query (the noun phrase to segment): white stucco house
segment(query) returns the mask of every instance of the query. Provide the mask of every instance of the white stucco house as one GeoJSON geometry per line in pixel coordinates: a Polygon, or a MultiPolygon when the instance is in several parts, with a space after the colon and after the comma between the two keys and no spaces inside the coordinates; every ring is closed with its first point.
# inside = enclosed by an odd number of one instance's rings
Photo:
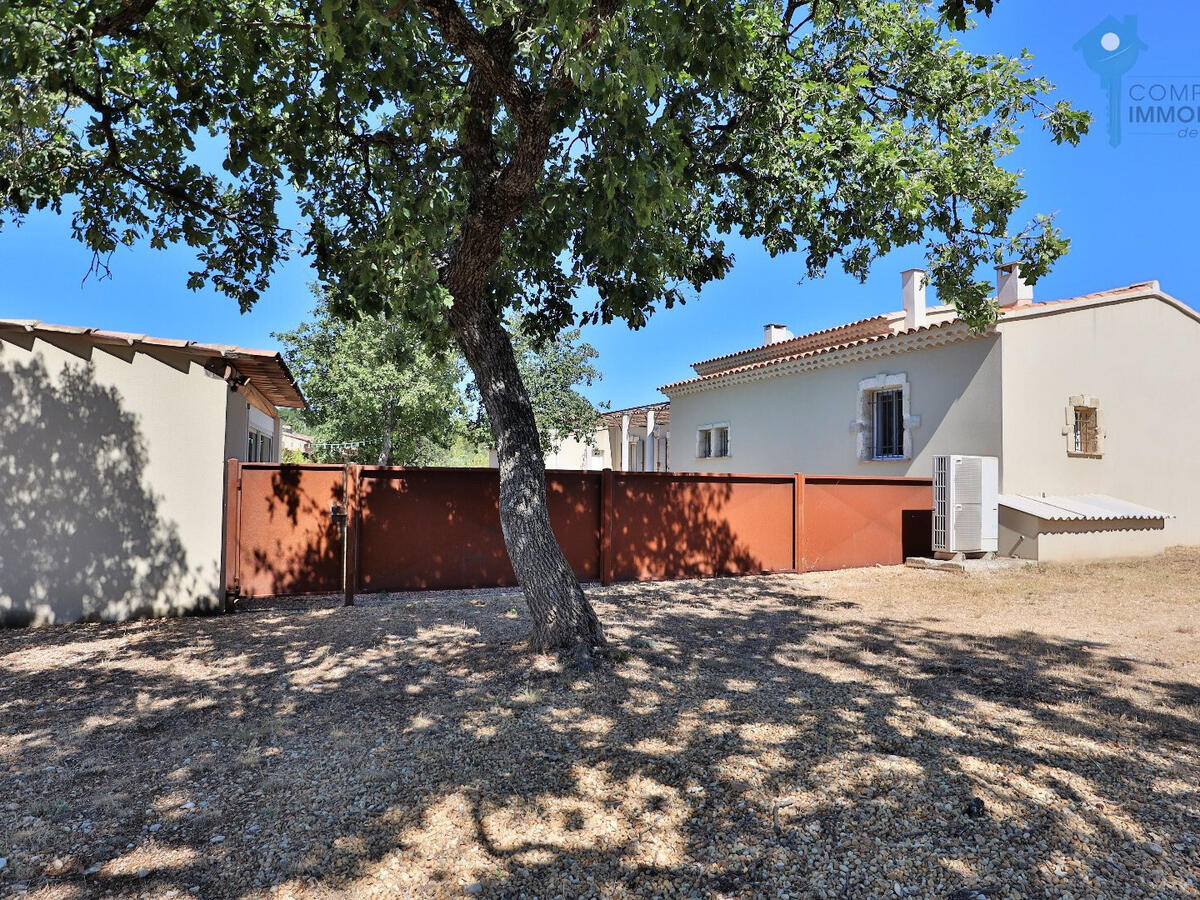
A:
{"type": "Polygon", "coordinates": [[[0,624],[36,624],[85,620],[119,620],[141,615],[177,614],[218,608],[223,599],[220,583],[225,459],[277,462],[281,443],[277,407],[304,407],[304,399],[279,353],[22,320],[0,320],[0,624]]]}
{"type": "MultiPolygon", "coordinates": [[[[551,434],[547,443],[553,444],[545,451],[544,460],[547,469],[598,471],[609,469],[620,471],[668,471],[670,403],[658,402],[647,405],[598,413],[595,431],[583,439],[571,436],[560,439],[551,434]]],[[[494,447],[489,449],[489,467],[498,467],[498,458],[494,447]]]]}
{"type": "Polygon", "coordinates": [[[604,427],[600,433],[600,443],[605,446],[609,462],[605,467],[620,471],[655,472],[669,471],[671,410],[669,403],[660,402],[630,408],[607,411],[600,416],[604,427]]]}
{"type": "Polygon", "coordinates": [[[1015,263],[997,268],[998,323],[983,333],[972,332],[949,306],[926,306],[924,271],[911,269],[902,275],[903,309],[798,337],[779,325],[767,325],[763,344],[694,364],[695,376],[666,386],[676,439],[671,461],[674,470],[930,476],[933,455],[950,453],[994,456],[1000,460],[1000,552],[1031,559],[1058,560],[1153,554],[1172,544],[1200,543],[1200,314],[1150,281],[1062,300],[1035,302],[1015,263]]]}

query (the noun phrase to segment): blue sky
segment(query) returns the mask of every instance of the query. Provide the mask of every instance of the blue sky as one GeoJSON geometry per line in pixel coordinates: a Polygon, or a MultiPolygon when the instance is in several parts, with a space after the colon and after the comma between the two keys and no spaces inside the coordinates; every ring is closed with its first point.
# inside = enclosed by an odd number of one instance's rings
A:
{"type": "MultiPolygon", "coordinates": [[[[1073,45],[1105,16],[1136,13],[1139,37],[1147,45],[1128,77],[1200,78],[1194,47],[1200,35],[1200,5],[1191,0],[1124,0],[1109,8],[1084,0],[999,0],[993,17],[964,39],[974,49],[1015,53],[1025,46],[1034,53],[1036,70],[1057,84],[1059,94],[1092,111],[1097,120],[1089,137],[1078,148],[1058,147],[1033,128],[1008,164],[1026,171],[1027,214],[1057,211],[1060,225],[1073,240],[1072,251],[1036,289],[1038,299],[1053,299],[1157,277],[1167,292],[1200,307],[1200,268],[1193,259],[1200,226],[1200,137],[1126,132],[1120,147],[1110,147],[1105,127],[1106,94],[1073,45]]],[[[184,285],[192,260],[186,248],[122,250],[112,259],[112,279],[83,281],[91,255],[70,237],[68,220],[47,214],[32,216],[22,228],[0,231],[0,315],[250,346],[276,347],[270,332],[292,328],[308,310],[311,273],[303,259],[284,267],[255,309],[243,316],[233,302],[213,292],[190,292],[184,285]]],[[[618,324],[586,328],[586,337],[599,351],[604,380],[588,390],[592,399],[619,407],[659,399],[658,385],[690,376],[690,362],[757,344],[764,322],[785,322],[797,333],[899,308],[899,271],[924,264],[918,249],[899,251],[880,261],[865,285],[834,271],[822,280],[800,283],[803,267],[800,256],[771,259],[750,243],[739,242],[734,270],[685,306],[653,316],[648,327],[635,333],[618,324]]]]}

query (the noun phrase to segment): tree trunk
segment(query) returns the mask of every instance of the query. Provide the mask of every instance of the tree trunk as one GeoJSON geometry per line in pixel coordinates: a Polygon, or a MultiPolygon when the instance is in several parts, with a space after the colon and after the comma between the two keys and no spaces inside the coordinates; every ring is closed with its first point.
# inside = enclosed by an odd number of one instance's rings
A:
{"type": "Polygon", "coordinates": [[[377,466],[390,466],[391,453],[393,440],[394,414],[396,397],[389,397],[385,406],[385,425],[381,448],[378,459],[377,466]]]}
{"type": "Polygon", "coordinates": [[[518,368],[511,342],[497,314],[480,297],[456,299],[450,313],[451,328],[474,374],[481,397],[488,414],[497,449],[500,483],[500,520],[511,563],[530,607],[533,628],[531,644],[534,651],[569,650],[590,658],[590,649],[605,643],[601,626],[552,532],[547,508],[544,461],[534,414],[518,368]]]}

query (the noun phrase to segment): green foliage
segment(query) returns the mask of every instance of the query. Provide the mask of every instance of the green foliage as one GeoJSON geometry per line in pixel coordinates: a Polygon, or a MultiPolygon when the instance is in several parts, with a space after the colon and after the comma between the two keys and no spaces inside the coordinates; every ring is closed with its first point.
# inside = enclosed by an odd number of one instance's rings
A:
{"type": "Polygon", "coordinates": [[[278,412],[282,425],[286,428],[290,428],[295,431],[304,432],[304,429],[308,426],[302,410],[290,408],[278,408],[278,412]]]}
{"type": "Polygon", "coordinates": [[[497,315],[520,309],[531,335],[551,336],[577,321],[570,304],[582,285],[594,287],[600,299],[584,319],[641,326],[656,307],[676,304],[733,265],[724,234],[760,239],[771,253],[802,251],[813,277],[835,264],[861,278],[876,257],[904,244],[924,246],[939,293],[982,327],[995,317],[979,267],[1019,257],[1035,281],[1068,246],[1049,218],[1009,228],[1023,194],[1018,175],[1001,167],[1028,123],[1040,121],[1056,141],[1076,143],[1087,128],[1088,115],[1047,99],[1052,85],[1031,74],[1029,58],[970,53],[953,38],[994,0],[943,0],[936,16],[919,0],[844,0],[835,4],[766,0],[558,0],[533,6],[506,0],[408,0],[10,0],[0,8],[0,200],[12,219],[75,197],[74,234],[94,250],[101,268],[114,248],[146,238],[155,246],[184,241],[198,253],[192,287],[210,283],[248,307],[289,252],[309,253],[336,309],[400,318],[437,348],[447,340],[446,262],[474,225],[496,215],[504,228],[498,264],[487,266],[485,291],[497,315]],[[284,227],[279,208],[296,195],[300,226],[284,227]],[[474,205],[486,188],[491,208],[474,205]]]}
{"type": "MultiPolygon", "coordinates": [[[[274,335],[284,346],[284,355],[309,404],[302,417],[318,442],[361,442],[349,453],[352,460],[372,464],[421,465],[437,461],[456,442],[465,414],[459,387],[465,373],[458,360],[427,350],[407,326],[376,314],[349,322],[334,315],[327,300],[319,294],[314,318],[292,331],[274,335]]],[[[317,446],[313,453],[321,461],[342,461],[342,451],[317,446]]]]}
{"type": "MultiPolygon", "coordinates": [[[[553,453],[564,439],[571,438],[586,442],[592,439],[597,428],[598,410],[575,387],[593,385],[601,375],[591,362],[599,355],[589,343],[582,342],[580,329],[570,329],[550,338],[539,338],[518,318],[507,323],[519,369],[533,409],[543,449],[553,453]]],[[[475,410],[470,432],[477,445],[490,442],[492,430],[473,380],[467,387],[468,400],[475,410]]]]}
{"type": "Polygon", "coordinates": [[[284,464],[300,464],[313,461],[297,450],[285,447],[281,449],[280,458],[280,462],[284,464]]]}
{"type": "MultiPolygon", "coordinates": [[[[353,460],[372,464],[379,461],[386,435],[391,433],[390,465],[487,465],[491,432],[473,380],[456,354],[430,351],[405,325],[378,315],[346,321],[333,313],[327,300],[319,293],[313,318],[292,331],[275,335],[284,345],[284,355],[310,405],[304,411],[292,411],[290,424],[326,443],[363,442],[349,453],[353,460]]],[[[597,426],[597,410],[576,388],[591,385],[599,375],[592,362],[598,355],[575,328],[538,345],[516,319],[510,324],[518,365],[531,400],[544,448],[552,451],[565,436],[588,439],[597,426]]],[[[342,461],[341,449],[316,447],[315,456],[322,461],[342,461]]]]}

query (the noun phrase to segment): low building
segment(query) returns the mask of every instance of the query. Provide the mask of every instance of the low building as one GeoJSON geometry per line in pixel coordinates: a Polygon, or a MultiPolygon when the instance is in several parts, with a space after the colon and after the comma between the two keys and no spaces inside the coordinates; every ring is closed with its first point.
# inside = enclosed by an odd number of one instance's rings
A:
{"type": "Polygon", "coordinates": [[[670,471],[670,403],[660,402],[641,406],[604,412],[601,417],[606,432],[609,463],[606,467],[619,471],[670,471]]]}
{"type": "Polygon", "coordinates": [[[1000,552],[1032,559],[1076,559],[1151,554],[1170,544],[1200,544],[1200,456],[1192,450],[1200,439],[1200,315],[1151,281],[1052,302],[1036,302],[1016,263],[998,268],[997,300],[1002,312],[994,328],[973,332],[950,306],[925,307],[924,271],[910,269],[902,278],[903,310],[796,337],[779,325],[766,325],[762,345],[694,364],[695,376],[661,388],[670,399],[675,435],[687,435],[687,444],[673,448],[673,470],[930,476],[933,455],[950,453],[995,456],[1000,460],[1000,552]]]}
{"type": "MultiPolygon", "coordinates": [[[[601,412],[598,416],[595,431],[583,438],[569,436],[560,439],[552,434],[546,443],[552,444],[544,456],[546,469],[598,471],[609,469],[620,471],[668,471],[670,403],[660,402],[644,406],[601,412]]],[[[489,450],[489,466],[496,469],[499,460],[492,446],[489,450]]]]}
{"type": "Polygon", "coordinates": [[[311,436],[294,431],[290,426],[283,426],[280,437],[281,449],[296,453],[302,456],[310,456],[315,438],[311,436]]]}
{"type": "Polygon", "coordinates": [[[35,624],[187,613],[219,608],[225,458],[277,463],[281,444],[277,407],[304,407],[304,400],[279,353],[22,320],[0,320],[0,523],[0,623],[35,624]]]}

